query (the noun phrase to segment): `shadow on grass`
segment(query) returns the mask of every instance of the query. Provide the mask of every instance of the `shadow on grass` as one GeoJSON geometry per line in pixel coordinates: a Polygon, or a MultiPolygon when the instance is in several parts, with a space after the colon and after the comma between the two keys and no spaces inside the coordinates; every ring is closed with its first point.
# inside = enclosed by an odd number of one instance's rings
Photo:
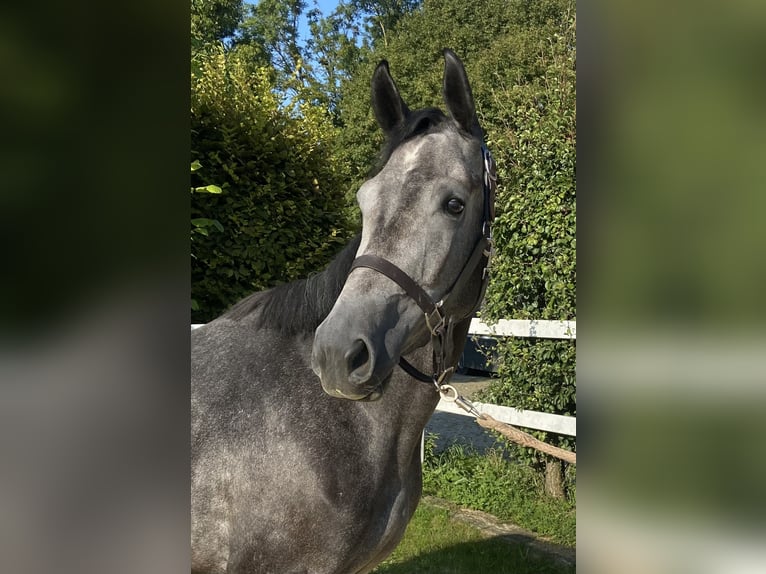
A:
{"type": "Polygon", "coordinates": [[[416,555],[398,559],[394,556],[373,570],[374,574],[521,574],[567,574],[576,572],[575,565],[562,558],[554,558],[531,548],[527,544],[533,541],[524,535],[512,535],[465,542],[430,550],[424,550],[416,555]]]}

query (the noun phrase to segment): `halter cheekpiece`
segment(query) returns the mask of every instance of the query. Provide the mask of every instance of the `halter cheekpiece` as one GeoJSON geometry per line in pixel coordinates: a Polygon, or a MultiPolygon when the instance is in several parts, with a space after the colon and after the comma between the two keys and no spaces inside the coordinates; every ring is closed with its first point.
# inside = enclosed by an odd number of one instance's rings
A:
{"type": "Polygon", "coordinates": [[[424,374],[400,356],[399,366],[417,380],[435,385],[439,392],[448,383],[456,367],[445,365],[452,351],[452,335],[455,323],[471,317],[480,306],[488,284],[493,244],[491,227],[495,214],[494,205],[497,176],[495,162],[487,147],[483,143],[481,149],[483,164],[483,212],[481,226],[481,235],[456,280],[440,300],[434,301],[418,283],[397,266],[387,260],[372,254],[367,254],[357,257],[352,264],[349,273],[359,267],[372,269],[388,277],[396,283],[414,300],[424,313],[425,321],[430,333],[433,353],[433,375],[424,374]],[[445,304],[453,293],[460,293],[469,281],[480,264],[482,264],[481,278],[482,282],[478,297],[471,309],[465,316],[457,318],[448,314],[445,310],[445,304]]]}

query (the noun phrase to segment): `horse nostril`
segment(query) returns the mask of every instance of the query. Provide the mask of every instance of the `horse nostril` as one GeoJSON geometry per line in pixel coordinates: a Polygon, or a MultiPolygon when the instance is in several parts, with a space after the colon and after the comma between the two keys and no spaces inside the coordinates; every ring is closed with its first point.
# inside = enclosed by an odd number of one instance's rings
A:
{"type": "Polygon", "coordinates": [[[360,383],[366,382],[370,378],[372,371],[372,364],[370,352],[368,347],[363,340],[358,339],[353,342],[351,347],[345,355],[348,368],[349,377],[353,382],[360,383]]]}

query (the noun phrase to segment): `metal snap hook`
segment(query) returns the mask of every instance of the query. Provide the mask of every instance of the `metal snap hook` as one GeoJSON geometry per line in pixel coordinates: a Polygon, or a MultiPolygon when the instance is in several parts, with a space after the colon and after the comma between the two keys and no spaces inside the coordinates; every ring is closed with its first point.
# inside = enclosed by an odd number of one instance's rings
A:
{"type": "Polygon", "coordinates": [[[476,408],[471,401],[461,396],[453,386],[449,385],[442,385],[439,390],[442,395],[443,400],[454,403],[460,408],[478,418],[482,417],[481,414],[476,408]],[[454,393],[451,397],[450,392],[454,393]]]}

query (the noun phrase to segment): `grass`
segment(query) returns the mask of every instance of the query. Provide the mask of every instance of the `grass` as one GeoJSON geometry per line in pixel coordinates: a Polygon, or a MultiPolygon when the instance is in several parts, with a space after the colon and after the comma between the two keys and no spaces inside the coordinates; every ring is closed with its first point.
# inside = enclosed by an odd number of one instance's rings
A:
{"type": "Polygon", "coordinates": [[[504,521],[508,521],[547,537],[555,542],[572,547],[576,545],[576,502],[574,484],[567,499],[556,499],[544,494],[541,478],[528,467],[510,462],[498,451],[491,451],[485,456],[454,446],[439,454],[433,453],[433,440],[427,440],[423,479],[423,494],[436,496],[463,506],[487,512],[504,521]]]}
{"type": "Polygon", "coordinates": [[[421,502],[409,525],[402,541],[389,558],[378,566],[373,572],[379,574],[475,574],[479,573],[496,574],[567,574],[575,572],[575,568],[531,553],[525,546],[511,543],[495,538],[487,538],[477,529],[463,523],[452,521],[450,511],[421,502]]]}

